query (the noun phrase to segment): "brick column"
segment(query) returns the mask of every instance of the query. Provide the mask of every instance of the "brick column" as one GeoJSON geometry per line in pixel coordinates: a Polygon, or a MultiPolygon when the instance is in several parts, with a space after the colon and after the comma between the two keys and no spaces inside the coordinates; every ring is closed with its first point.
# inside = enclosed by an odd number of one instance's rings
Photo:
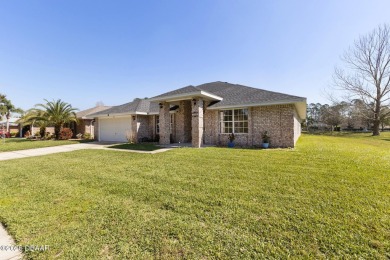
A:
{"type": "Polygon", "coordinates": [[[195,105],[193,100],[191,103],[192,103],[192,146],[196,148],[200,148],[203,144],[203,100],[201,99],[197,99],[195,105]]]}
{"type": "Polygon", "coordinates": [[[166,144],[170,144],[170,116],[169,112],[170,106],[169,108],[169,103],[164,102],[162,105],[162,108],[160,108],[159,113],[159,144],[163,144],[162,145],[166,144]]]}

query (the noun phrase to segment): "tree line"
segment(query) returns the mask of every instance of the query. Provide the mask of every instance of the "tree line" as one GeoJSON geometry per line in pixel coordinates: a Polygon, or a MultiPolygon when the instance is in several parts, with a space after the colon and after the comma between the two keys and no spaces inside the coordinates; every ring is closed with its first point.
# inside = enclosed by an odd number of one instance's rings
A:
{"type": "MultiPolygon", "coordinates": [[[[373,103],[369,104],[365,103],[363,100],[357,99],[350,101],[342,101],[331,104],[333,105],[317,103],[310,103],[307,107],[307,113],[306,126],[309,131],[314,130],[357,130],[372,131],[374,126],[375,118],[375,106],[373,103]]],[[[382,107],[379,119],[379,125],[382,132],[386,127],[390,127],[390,107],[382,107]]]]}

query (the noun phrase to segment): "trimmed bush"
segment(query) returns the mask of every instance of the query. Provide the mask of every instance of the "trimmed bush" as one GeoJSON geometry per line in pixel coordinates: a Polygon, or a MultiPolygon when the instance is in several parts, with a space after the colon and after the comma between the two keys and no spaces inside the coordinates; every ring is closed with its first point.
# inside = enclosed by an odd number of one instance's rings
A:
{"type": "Polygon", "coordinates": [[[59,139],[62,140],[67,140],[71,138],[72,138],[73,134],[72,130],[69,128],[63,128],[60,132],[59,139]]]}
{"type": "Polygon", "coordinates": [[[91,135],[90,133],[84,133],[84,139],[89,140],[90,140],[92,136],[91,135]]]}

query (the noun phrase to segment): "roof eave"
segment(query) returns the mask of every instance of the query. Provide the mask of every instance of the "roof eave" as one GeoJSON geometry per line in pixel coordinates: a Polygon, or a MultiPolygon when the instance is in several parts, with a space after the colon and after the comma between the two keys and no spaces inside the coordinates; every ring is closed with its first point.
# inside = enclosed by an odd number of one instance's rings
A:
{"type": "Polygon", "coordinates": [[[132,112],[127,112],[125,113],[109,113],[101,114],[93,115],[94,118],[105,117],[118,116],[122,116],[133,115],[136,113],[132,112]]]}
{"type": "Polygon", "coordinates": [[[161,97],[155,97],[148,99],[151,102],[172,102],[184,100],[190,100],[194,98],[200,97],[205,99],[206,100],[217,100],[221,101],[223,98],[221,97],[205,91],[197,91],[186,93],[173,95],[161,97]]]}

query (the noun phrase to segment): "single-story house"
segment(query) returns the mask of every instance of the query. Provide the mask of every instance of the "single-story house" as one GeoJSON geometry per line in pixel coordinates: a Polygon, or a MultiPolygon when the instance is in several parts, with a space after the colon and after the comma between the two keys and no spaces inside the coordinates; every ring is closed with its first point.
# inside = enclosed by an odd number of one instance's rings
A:
{"type": "Polygon", "coordinates": [[[178,89],[147,99],[136,99],[131,102],[89,115],[95,118],[95,138],[100,141],[126,142],[127,141],[158,140],[160,144],[181,143],[192,143],[192,147],[200,147],[204,145],[227,145],[229,133],[234,133],[236,145],[246,147],[259,146],[262,142],[262,135],[266,130],[271,138],[270,147],[294,147],[301,133],[301,122],[306,118],[306,98],[254,88],[246,86],[224,82],[213,82],[195,86],[189,86],[178,89]]]}
{"type": "Polygon", "coordinates": [[[77,112],[76,115],[78,122],[76,123],[72,123],[70,127],[72,130],[74,137],[78,134],[83,134],[81,135],[87,134],[91,134],[91,138],[94,138],[94,124],[95,120],[94,117],[90,117],[89,115],[95,113],[111,108],[111,106],[98,106],[77,112]]]}
{"type": "MultiPolygon", "coordinates": [[[[19,133],[20,129],[20,125],[17,121],[21,118],[14,117],[10,117],[8,121],[8,129],[10,133],[19,133]]],[[[0,127],[1,131],[4,127],[5,132],[7,128],[7,121],[5,115],[0,122],[0,127]]]]}

